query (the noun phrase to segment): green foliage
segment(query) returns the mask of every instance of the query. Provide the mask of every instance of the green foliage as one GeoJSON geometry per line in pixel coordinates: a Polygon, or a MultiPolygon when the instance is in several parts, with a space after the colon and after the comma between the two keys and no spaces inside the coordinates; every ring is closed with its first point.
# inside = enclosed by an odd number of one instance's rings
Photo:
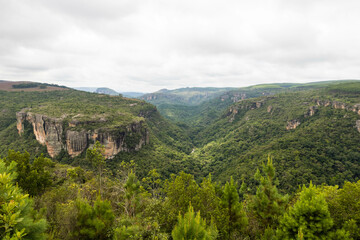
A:
{"type": "Polygon", "coordinates": [[[119,240],[136,239],[142,239],[141,234],[141,230],[139,226],[137,225],[132,225],[130,226],[125,226],[119,227],[115,229],[114,238],[115,240],[119,240]]]}
{"type": "Polygon", "coordinates": [[[324,195],[316,191],[316,187],[310,183],[309,187],[303,187],[298,200],[289,210],[280,221],[280,225],[277,234],[279,239],[294,239],[301,235],[305,239],[349,239],[349,234],[344,231],[345,230],[332,231],[333,227],[333,223],[324,195]]]}
{"type": "Polygon", "coordinates": [[[177,176],[175,175],[171,175],[171,179],[165,181],[164,190],[167,197],[164,204],[165,204],[167,211],[162,221],[165,226],[167,232],[170,232],[175,224],[178,214],[184,214],[188,210],[190,202],[196,202],[197,195],[199,187],[191,174],[187,174],[183,172],[179,172],[181,173],[177,176]]]}
{"type": "Polygon", "coordinates": [[[177,224],[174,228],[172,232],[172,236],[174,240],[181,240],[185,239],[190,240],[212,240],[216,239],[217,235],[217,231],[215,226],[211,225],[211,226],[207,228],[206,221],[202,219],[199,212],[195,213],[193,208],[190,204],[188,212],[187,211],[183,217],[180,213],[179,215],[177,224]]]}
{"type": "Polygon", "coordinates": [[[106,164],[105,157],[104,158],[105,151],[105,147],[102,145],[97,140],[92,148],[88,148],[86,152],[86,158],[88,162],[90,162],[94,170],[95,168],[97,172],[99,177],[99,192],[101,196],[102,188],[102,178],[103,170],[106,164]]]}
{"type": "Polygon", "coordinates": [[[75,182],[80,183],[84,183],[86,179],[85,175],[85,171],[80,167],[74,167],[76,168],[71,168],[67,169],[67,176],[75,182]]]}
{"type": "MultiPolygon", "coordinates": [[[[359,117],[353,108],[360,100],[357,90],[359,82],[349,82],[328,87],[330,83],[298,84],[276,84],[251,87],[222,93],[211,100],[196,106],[159,105],[159,110],[165,112],[168,118],[180,122],[174,124],[166,120],[157,112],[155,107],[142,101],[80,92],[72,90],[36,93],[18,92],[0,92],[0,154],[5,155],[10,145],[21,152],[28,148],[30,154],[10,151],[6,159],[7,167],[14,161],[18,163],[18,185],[35,197],[35,207],[45,213],[49,223],[49,239],[165,239],[170,236],[180,217],[185,225],[188,217],[198,228],[188,227],[195,233],[201,228],[206,230],[218,228],[218,239],[273,239],[277,234],[280,239],[314,239],[319,238],[336,239],[359,238],[359,183],[344,182],[344,180],[357,181],[360,173],[359,133],[354,126],[359,117]],[[16,128],[15,112],[30,107],[32,112],[63,118],[65,130],[98,130],[121,135],[132,123],[143,122],[140,132],[149,134],[149,143],[139,151],[121,152],[112,159],[104,160],[104,146],[97,142],[86,152],[73,159],[64,151],[54,160],[73,164],[67,165],[54,164],[40,153],[47,151],[35,139],[31,126],[25,122],[24,134],[19,138],[16,128]],[[302,184],[306,184],[312,180],[315,184],[326,183],[341,187],[304,188],[299,196],[295,195],[289,205],[285,193],[291,194],[302,184]],[[317,106],[317,100],[344,103],[347,107],[317,106]],[[276,159],[274,163],[269,159],[261,174],[254,172],[269,154],[276,159]],[[286,130],[287,123],[295,119],[301,123],[296,129],[286,130]],[[243,180],[240,199],[236,181],[243,180]],[[75,128],[68,125],[70,120],[79,121],[75,128]],[[308,113],[311,107],[316,109],[311,117],[308,113]],[[291,207],[288,211],[279,223],[285,209],[291,207]],[[95,174],[87,170],[91,166],[95,174]],[[194,213],[200,211],[202,218],[194,213]],[[100,193],[102,200],[95,198],[100,193]],[[231,180],[222,185],[231,176],[231,180]],[[240,201],[245,195],[245,202],[240,201]]],[[[133,149],[140,137],[138,133],[125,135],[125,145],[133,149]]],[[[178,96],[196,102],[202,100],[195,97],[202,89],[197,89],[192,96],[179,92],[178,96]]],[[[20,236],[27,233],[20,228],[15,233],[20,236]]]]}
{"type": "Polygon", "coordinates": [[[0,235],[1,239],[7,239],[11,240],[20,239],[45,239],[44,231],[46,230],[46,221],[40,217],[33,209],[33,201],[29,198],[28,194],[23,194],[19,187],[15,183],[16,175],[15,170],[16,162],[11,162],[7,167],[4,161],[0,158],[0,235]]]}
{"type": "Polygon", "coordinates": [[[267,164],[263,164],[263,177],[258,170],[254,177],[260,184],[257,188],[256,195],[250,196],[249,203],[249,207],[252,212],[255,216],[260,226],[260,229],[258,229],[258,233],[264,232],[266,228],[274,228],[278,225],[278,221],[280,217],[284,214],[285,210],[288,200],[288,195],[284,196],[279,193],[277,187],[277,181],[275,177],[275,169],[271,158],[269,155],[268,159],[267,164]]]}
{"type": "Polygon", "coordinates": [[[360,239],[360,230],[359,226],[360,222],[360,214],[359,216],[360,208],[360,181],[353,183],[349,182],[345,182],[344,187],[339,190],[337,186],[333,187],[324,187],[321,191],[325,196],[328,204],[329,210],[334,221],[334,225],[338,228],[345,228],[350,234],[354,239],[360,239]]]}
{"type": "Polygon", "coordinates": [[[237,182],[236,184],[231,176],[230,182],[226,182],[225,186],[223,188],[223,193],[221,199],[222,214],[224,218],[220,224],[221,230],[221,236],[225,239],[234,239],[239,238],[239,235],[241,232],[248,224],[248,220],[243,210],[243,206],[239,201],[239,195],[237,189],[237,182]]]}
{"type": "MultiPolygon", "coordinates": [[[[243,179],[251,189],[255,189],[256,182],[252,177],[260,164],[270,153],[276,160],[275,165],[277,169],[279,182],[278,188],[282,191],[295,191],[298,185],[306,184],[311,180],[316,184],[324,183],[341,186],[345,180],[357,182],[360,171],[360,167],[356,159],[360,158],[358,146],[360,135],[354,126],[359,116],[352,110],[356,103],[360,102],[359,95],[335,93],[324,88],[319,90],[309,90],[283,93],[260,98],[243,100],[234,104],[219,118],[215,122],[196,132],[193,140],[198,146],[189,157],[190,161],[200,163],[203,177],[212,172],[214,180],[225,182],[229,175],[238,180],[243,179]],[[347,109],[336,108],[332,106],[318,106],[315,99],[326,100],[345,103],[347,109]],[[286,130],[288,122],[295,119],[301,123],[296,129],[286,130]],[[309,114],[309,110],[312,106],[316,109],[311,117],[309,114]]],[[[341,83],[344,87],[350,83],[341,83]]],[[[355,84],[360,85],[357,81],[355,84]]]]}
{"type": "Polygon", "coordinates": [[[39,87],[40,84],[38,83],[24,83],[20,84],[16,84],[12,85],[12,88],[16,89],[29,88],[35,88],[39,87]]]}
{"type": "Polygon", "coordinates": [[[9,164],[13,161],[17,163],[17,177],[16,181],[18,182],[19,186],[32,196],[35,196],[41,194],[45,191],[47,187],[51,186],[52,182],[51,177],[52,179],[51,172],[53,170],[54,164],[50,159],[46,158],[42,155],[34,159],[32,165],[30,162],[30,154],[26,152],[22,153],[9,150],[8,155],[5,159],[7,164],[9,164]]]}
{"type": "Polygon", "coordinates": [[[88,202],[79,199],[76,203],[76,205],[78,212],[76,226],[77,227],[74,233],[75,236],[81,239],[112,239],[112,227],[115,217],[113,212],[109,201],[104,201],[98,198],[92,207],[88,202]]]}
{"type": "Polygon", "coordinates": [[[145,189],[151,193],[153,197],[154,197],[158,198],[161,193],[160,190],[161,190],[160,187],[161,187],[163,182],[160,177],[162,176],[156,171],[158,170],[155,169],[151,169],[153,170],[150,170],[147,176],[142,179],[142,183],[145,185],[145,189]]]}
{"type": "Polygon", "coordinates": [[[141,190],[140,182],[141,181],[137,180],[136,175],[132,172],[130,172],[126,181],[124,185],[125,194],[124,199],[124,207],[126,214],[130,217],[134,217],[136,213],[136,209],[140,206],[138,206],[140,201],[139,197],[141,190]]]}

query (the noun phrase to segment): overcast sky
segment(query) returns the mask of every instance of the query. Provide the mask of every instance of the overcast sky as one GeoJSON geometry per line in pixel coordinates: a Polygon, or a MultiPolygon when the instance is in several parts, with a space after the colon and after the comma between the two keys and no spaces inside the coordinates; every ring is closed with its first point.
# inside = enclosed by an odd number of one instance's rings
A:
{"type": "Polygon", "coordinates": [[[64,85],[72,87],[109,87],[119,91],[136,91],[149,92],[164,88],[170,89],[189,86],[238,87],[261,83],[282,82],[304,82],[335,79],[360,79],[360,1],[356,0],[225,0],[35,0],[0,0],[0,79],[37,81],[64,85]]]}

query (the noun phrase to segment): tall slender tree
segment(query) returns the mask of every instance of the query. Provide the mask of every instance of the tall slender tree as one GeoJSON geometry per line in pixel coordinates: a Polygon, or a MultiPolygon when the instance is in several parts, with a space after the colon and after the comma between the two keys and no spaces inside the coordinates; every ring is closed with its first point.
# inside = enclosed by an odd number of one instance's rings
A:
{"type": "Polygon", "coordinates": [[[255,216],[259,224],[261,233],[267,228],[274,228],[277,226],[279,219],[285,212],[285,208],[288,201],[288,195],[283,195],[278,192],[275,168],[274,169],[272,158],[269,156],[266,164],[263,164],[263,176],[258,169],[254,177],[254,178],[260,182],[260,184],[257,188],[256,195],[250,197],[249,206],[250,209],[255,216]]]}
{"type": "Polygon", "coordinates": [[[97,140],[92,148],[88,148],[86,154],[86,159],[91,163],[92,167],[96,170],[99,177],[99,191],[101,197],[102,187],[102,174],[106,163],[105,158],[105,147],[98,142],[97,140]]]}
{"type": "Polygon", "coordinates": [[[223,188],[223,192],[221,200],[221,204],[223,211],[224,220],[222,225],[222,237],[228,239],[234,239],[236,234],[238,234],[245,228],[248,223],[248,221],[244,211],[242,205],[239,201],[239,195],[237,189],[237,185],[231,176],[230,182],[227,182],[223,188]]]}

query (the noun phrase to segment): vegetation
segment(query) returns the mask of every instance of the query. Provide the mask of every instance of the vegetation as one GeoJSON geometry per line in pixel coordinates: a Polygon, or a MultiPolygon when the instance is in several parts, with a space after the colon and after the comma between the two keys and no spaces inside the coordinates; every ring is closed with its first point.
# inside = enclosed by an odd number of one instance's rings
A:
{"type": "Polygon", "coordinates": [[[184,239],[195,240],[199,239],[200,240],[211,240],[216,239],[217,235],[216,227],[212,226],[208,227],[206,225],[206,221],[202,219],[199,211],[195,216],[195,212],[190,204],[189,211],[183,216],[179,215],[177,224],[174,228],[172,232],[172,236],[174,240],[180,240],[184,239]]]}
{"type": "MultiPolygon", "coordinates": [[[[31,92],[0,92],[0,153],[2,158],[0,162],[0,236],[4,239],[360,239],[360,180],[359,149],[360,133],[356,125],[359,118],[360,82],[349,81],[342,83],[284,84],[262,85],[246,88],[246,99],[230,100],[233,93],[223,92],[216,97],[197,106],[167,107],[177,112],[171,120],[188,119],[188,123],[179,121],[175,124],[161,116],[154,106],[140,100],[75,91],[31,92]],[[54,159],[49,158],[45,148],[36,141],[31,126],[25,124],[22,136],[17,133],[15,113],[21,110],[30,111],[30,107],[32,112],[63,119],[65,125],[73,130],[114,129],[123,128],[132,123],[142,121],[149,132],[149,143],[138,151],[123,151],[111,158],[105,159],[105,147],[98,142],[92,142],[85,152],[72,159],[65,151],[54,159]],[[80,123],[74,127],[67,126],[73,119],[80,123]]],[[[133,146],[140,136],[133,134],[126,144],[133,146]]]]}
{"type": "Polygon", "coordinates": [[[0,235],[1,239],[9,240],[24,239],[45,239],[44,232],[46,228],[46,221],[40,217],[38,213],[33,210],[33,200],[29,198],[29,194],[24,194],[20,188],[17,185],[15,181],[17,177],[17,172],[15,171],[16,163],[12,161],[7,167],[4,161],[0,158],[0,235]]]}
{"type": "MultiPolygon", "coordinates": [[[[16,179],[15,162],[11,162],[7,168],[4,161],[0,162],[1,189],[0,193],[1,211],[0,232],[5,239],[36,239],[48,238],[55,239],[170,239],[236,239],[359,239],[357,202],[360,195],[360,181],[353,183],[346,183],[342,189],[337,186],[316,186],[309,182],[308,187],[304,186],[297,192],[288,192],[288,196],[279,195],[276,185],[271,184],[274,179],[275,170],[270,159],[263,167],[264,171],[262,177],[256,194],[247,193],[246,199],[240,200],[239,188],[232,178],[223,186],[211,181],[211,176],[204,178],[201,184],[197,184],[192,175],[183,173],[174,175],[163,183],[157,180],[159,176],[154,169],[143,181],[137,180],[134,164],[125,164],[117,179],[108,174],[103,175],[103,197],[99,196],[98,182],[95,175],[90,171],[83,172],[70,166],[57,164],[51,171],[52,183],[46,190],[30,199],[28,195],[22,194],[20,188],[10,183],[16,179]],[[41,215],[48,219],[46,235],[43,235],[46,225],[41,215]],[[35,200],[35,210],[29,210],[35,200]],[[15,207],[20,209],[15,211],[9,208],[15,207]],[[11,218],[5,214],[16,214],[11,218]],[[7,224],[6,219],[14,219],[7,224]],[[153,187],[146,191],[149,184],[153,187]],[[158,194],[152,194],[156,188],[158,194]]],[[[14,159],[23,157],[19,152],[14,159]]]]}

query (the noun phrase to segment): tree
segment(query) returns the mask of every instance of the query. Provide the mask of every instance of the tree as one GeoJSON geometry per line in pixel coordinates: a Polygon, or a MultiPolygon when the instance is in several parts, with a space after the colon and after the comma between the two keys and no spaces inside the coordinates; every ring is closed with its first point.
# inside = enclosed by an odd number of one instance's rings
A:
{"type": "Polygon", "coordinates": [[[198,189],[197,196],[192,202],[193,207],[194,206],[195,210],[199,210],[202,214],[203,218],[204,217],[208,224],[213,220],[217,223],[222,221],[221,215],[220,198],[218,192],[217,193],[216,188],[217,186],[221,190],[220,186],[217,185],[212,182],[211,174],[206,178],[204,178],[200,185],[200,188],[198,189]]]}
{"type": "Polygon", "coordinates": [[[325,194],[326,201],[327,201],[330,213],[334,221],[334,225],[339,228],[343,227],[350,232],[351,236],[355,239],[360,239],[360,203],[360,181],[353,183],[349,182],[345,182],[343,187],[339,190],[337,186],[327,186],[321,188],[321,192],[325,194]]]}
{"type": "Polygon", "coordinates": [[[13,161],[17,163],[17,177],[16,181],[17,181],[20,187],[32,196],[40,195],[44,192],[47,187],[51,186],[52,183],[50,169],[54,167],[54,163],[48,158],[46,158],[42,155],[34,160],[32,164],[30,162],[30,154],[27,152],[22,153],[9,150],[6,160],[7,165],[13,161]]]}
{"type": "Polygon", "coordinates": [[[115,218],[114,214],[112,210],[110,202],[101,200],[99,196],[92,207],[88,202],[84,200],[78,199],[76,203],[76,207],[78,211],[76,222],[76,229],[74,235],[81,239],[111,239],[112,235],[111,233],[113,222],[115,218]]]}
{"type": "Polygon", "coordinates": [[[217,235],[217,231],[215,226],[213,224],[208,227],[207,228],[206,221],[202,219],[200,215],[200,211],[195,214],[193,207],[190,205],[187,213],[185,213],[184,218],[180,213],[178,217],[178,222],[174,228],[172,232],[172,236],[174,240],[211,240],[216,239],[217,235]]]}
{"type": "Polygon", "coordinates": [[[135,216],[136,210],[138,206],[140,200],[139,196],[141,191],[141,187],[140,183],[137,179],[135,174],[131,171],[128,176],[126,183],[124,185],[125,194],[124,198],[124,207],[126,214],[130,217],[131,217],[135,216]]]}
{"type": "Polygon", "coordinates": [[[244,211],[242,205],[239,201],[239,195],[237,189],[237,185],[231,176],[230,182],[226,182],[225,186],[223,188],[223,192],[221,200],[222,212],[225,219],[223,219],[221,231],[224,238],[231,239],[235,237],[234,235],[238,233],[244,229],[248,223],[248,221],[244,211]]]}
{"type": "Polygon", "coordinates": [[[96,142],[93,147],[94,148],[88,148],[86,154],[86,159],[91,163],[93,168],[96,169],[97,172],[99,176],[99,191],[101,197],[102,187],[102,175],[104,167],[106,163],[104,155],[105,155],[105,147],[102,145],[101,145],[99,141],[96,141],[96,142]]]}
{"type": "MultiPolygon", "coordinates": [[[[277,183],[275,171],[271,157],[269,155],[268,159],[267,164],[263,164],[263,170],[264,176],[261,175],[258,169],[254,177],[254,178],[260,182],[260,184],[257,188],[256,195],[249,197],[249,208],[259,224],[260,228],[260,232],[264,232],[266,228],[268,232],[274,228],[278,225],[278,221],[280,217],[284,214],[286,205],[288,201],[288,196],[286,195],[284,196],[279,193],[277,187],[277,183]]],[[[259,229],[256,231],[259,232],[259,229]]]]}
{"type": "Polygon", "coordinates": [[[158,173],[156,169],[151,169],[153,170],[150,170],[147,176],[142,179],[143,184],[145,184],[146,188],[152,195],[152,197],[159,198],[161,189],[160,187],[162,183],[162,180],[160,179],[161,175],[158,173]]]}
{"type": "Polygon", "coordinates": [[[166,228],[166,232],[170,233],[176,223],[177,217],[179,213],[183,214],[188,211],[190,202],[197,202],[199,187],[194,179],[193,175],[180,172],[179,176],[171,175],[171,179],[165,181],[164,191],[166,194],[166,199],[164,203],[165,207],[167,213],[160,219],[161,224],[166,228]]]}
{"type": "Polygon", "coordinates": [[[9,239],[13,240],[18,239],[45,239],[44,231],[46,230],[46,221],[38,216],[36,214],[33,208],[33,201],[30,199],[28,194],[23,194],[20,188],[14,184],[17,175],[15,171],[16,163],[12,161],[7,167],[4,161],[0,158],[0,235],[1,239],[9,239]]]}
{"type": "Polygon", "coordinates": [[[280,225],[277,231],[277,235],[278,239],[295,239],[301,236],[305,239],[350,239],[348,233],[342,230],[333,231],[333,223],[324,195],[315,190],[317,189],[311,182],[308,188],[304,186],[303,187],[298,200],[289,210],[280,221],[280,225]]]}

